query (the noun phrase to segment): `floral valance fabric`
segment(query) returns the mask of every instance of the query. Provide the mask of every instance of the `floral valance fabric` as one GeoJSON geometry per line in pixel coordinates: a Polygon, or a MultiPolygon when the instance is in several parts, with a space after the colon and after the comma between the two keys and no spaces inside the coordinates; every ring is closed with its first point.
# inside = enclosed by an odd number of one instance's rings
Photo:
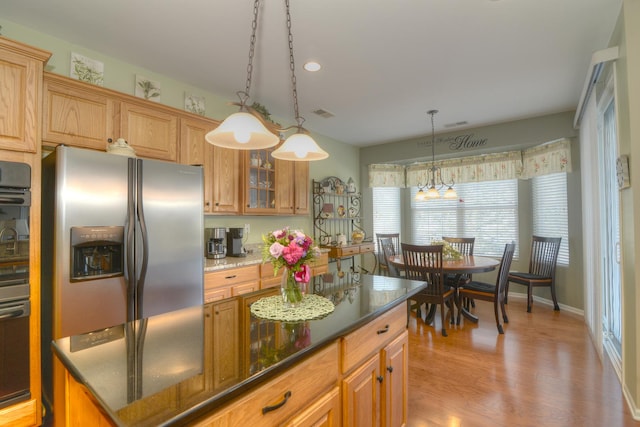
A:
{"type": "Polygon", "coordinates": [[[563,139],[557,141],[545,144],[528,149],[523,152],[523,170],[521,178],[525,179],[548,174],[562,172],[572,172],[571,161],[570,141],[567,139],[563,139]]]}
{"type": "Polygon", "coordinates": [[[369,187],[394,187],[405,188],[405,169],[403,165],[389,164],[373,164],[369,166],[369,187]]]}
{"type": "MultiPolygon", "coordinates": [[[[521,152],[511,152],[467,157],[456,159],[437,161],[434,165],[439,168],[441,176],[436,176],[437,181],[441,178],[443,182],[448,183],[454,182],[458,183],[513,179],[518,178],[522,167],[521,152]]],[[[431,162],[411,165],[407,166],[407,186],[424,186],[431,172],[431,162]]]]}
{"type": "Polygon", "coordinates": [[[571,163],[570,142],[567,138],[525,150],[474,156],[433,162],[418,163],[406,166],[391,164],[375,164],[369,166],[369,187],[400,187],[425,186],[431,176],[432,165],[438,168],[436,175],[436,182],[455,183],[475,182],[514,179],[528,179],[535,176],[559,172],[571,172],[571,163]]]}

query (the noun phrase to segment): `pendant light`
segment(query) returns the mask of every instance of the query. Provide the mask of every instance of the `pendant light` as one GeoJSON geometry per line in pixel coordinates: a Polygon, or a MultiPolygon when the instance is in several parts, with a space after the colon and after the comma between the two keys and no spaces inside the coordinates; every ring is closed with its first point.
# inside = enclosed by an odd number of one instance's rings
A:
{"type": "Polygon", "coordinates": [[[443,197],[446,199],[457,199],[457,194],[453,187],[454,183],[453,181],[449,184],[445,184],[442,180],[441,172],[440,168],[435,166],[435,138],[434,115],[438,113],[438,110],[430,110],[426,113],[431,116],[432,138],[432,161],[430,170],[431,174],[425,186],[420,186],[414,198],[417,201],[422,201],[436,199],[440,198],[440,194],[439,189],[447,187],[443,197]],[[438,175],[440,188],[436,188],[436,175],[438,175]],[[424,191],[424,187],[428,187],[426,191],[424,191]]]}
{"type": "Polygon", "coordinates": [[[232,105],[239,105],[240,110],[226,118],[219,126],[205,135],[205,140],[213,145],[226,148],[245,150],[265,149],[277,145],[279,141],[279,137],[267,129],[258,113],[246,105],[249,98],[255,48],[259,6],[260,0],[255,0],[253,10],[252,32],[250,40],[249,58],[245,90],[236,92],[241,102],[232,105]]]}
{"type": "Polygon", "coordinates": [[[290,3],[289,0],[285,0],[286,10],[286,21],[288,32],[288,41],[293,99],[295,119],[297,123],[296,127],[296,133],[288,137],[282,145],[272,153],[273,157],[281,160],[298,161],[309,161],[322,160],[329,157],[328,153],[320,148],[309,134],[307,130],[302,127],[304,120],[299,114],[295,70],[295,66],[293,48],[293,38],[291,28],[290,3]]]}

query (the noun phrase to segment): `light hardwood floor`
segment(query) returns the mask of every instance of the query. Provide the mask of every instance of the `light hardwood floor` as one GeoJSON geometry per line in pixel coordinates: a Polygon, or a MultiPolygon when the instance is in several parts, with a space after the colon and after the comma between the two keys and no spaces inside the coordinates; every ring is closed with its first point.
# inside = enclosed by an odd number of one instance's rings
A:
{"type": "Polygon", "coordinates": [[[552,308],[535,302],[531,313],[526,313],[526,299],[510,298],[507,310],[510,322],[505,325],[505,334],[500,336],[495,325],[492,303],[478,301],[473,311],[481,318],[477,325],[461,319],[461,325],[448,327],[448,338],[440,335],[440,316],[436,315],[435,327],[416,319],[413,311],[409,324],[409,414],[408,427],[456,426],[601,426],[605,427],[640,426],[640,422],[634,421],[622,394],[620,383],[608,359],[600,361],[581,317],[564,311],[554,312],[552,308]]]}

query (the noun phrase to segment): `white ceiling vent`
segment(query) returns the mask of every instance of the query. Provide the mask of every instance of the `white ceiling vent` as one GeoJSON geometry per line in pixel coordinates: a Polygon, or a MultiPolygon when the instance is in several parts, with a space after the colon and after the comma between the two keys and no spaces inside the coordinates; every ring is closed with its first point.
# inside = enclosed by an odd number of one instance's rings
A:
{"type": "Polygon", "coordinates": [[[312,112],[324,118],[330,118],[335,116],[334,114],[326,110],[322,109],[317,109],[312,112]]]}

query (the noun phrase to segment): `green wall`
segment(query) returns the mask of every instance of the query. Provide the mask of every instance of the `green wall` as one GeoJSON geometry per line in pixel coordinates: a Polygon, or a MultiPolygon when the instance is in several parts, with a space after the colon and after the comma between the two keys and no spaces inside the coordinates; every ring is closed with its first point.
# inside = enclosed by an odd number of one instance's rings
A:
{"type": "MultiPolygon", "coordinates": [[[[93,50],[88,46],[78,46],[5,20],[0,19],[2,30],[2,36],[50,51],[52,56],[46,67],[47,71],[69,77],[71,52],[79,53],[104,63],[104,87],[128,94],[134,95],[135,75],[139,74],[160,82],[162,91],[161,103],[179,109],[184,108],[184,92],[194,92],[206,98],[206,116],[221,120],[229,114],[237,111],[237,107],[228,107],[229,100],[187,84],[102,54],[93,50]]],[[[346,180],[352,176],[359,188],[358,174],[359,148],[349,145],[318,134],[312,134],[315,140],[330,156],[327,160],[310,162],[309,174],[311,179],[321,180],[327,176],[336,176],[346,180]]],[[[245,240],[249,244],[261,242],[261,234],[286,225],[301,229],[313,235],[313,224],[311,216],[223,216],[207,215],[205,219],[205,227],[241,227],[246,223],[251,223],[251,231],[245,240]]],[[[285,123],[294,119],[274,117],[279,123],[285,123]]]]}

